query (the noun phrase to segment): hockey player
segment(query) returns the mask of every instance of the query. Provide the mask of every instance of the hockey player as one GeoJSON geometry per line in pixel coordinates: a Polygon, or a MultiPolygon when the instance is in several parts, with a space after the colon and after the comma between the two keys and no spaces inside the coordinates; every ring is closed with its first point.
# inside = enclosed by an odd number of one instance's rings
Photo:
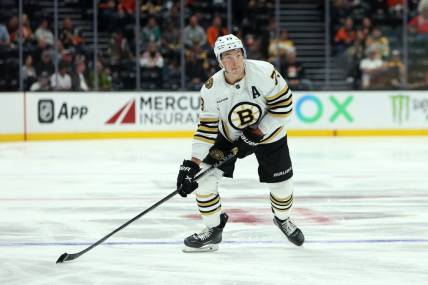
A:
{"type": "Polygon", "coordinates": [[[222,238],[222,232],[228,220],[227,214],[222,212],[220,196],[218,192],[218,183],[221,176],[232,177],[236,159],[222,166],[213,173],[197,182],[193,180],[196,174],[203,168],[216,162],[215,152],[229,153],[235,146],[238,150],[236,157],[241,159],[255,152],[258,163],[259,181],[267,184],[270,191],[270,201],[274,216],[273,221],[292,243],[299,246],[304,243],[304,234],[290,219],[290,213],[293,203],[293,172],[287,143],[286,118],[292,113],[292,94],[286,82],[271,63],[246,59],[246,51],[240,39],[231,34],[217,38],[215,43],[214,52],[221,69],[206,81],[201,90],[201,107],[198,127],[193,139],[191,160],[183,160],[177,179],[177,187],[180,195],[184,197],[195,191],[197,204],[204,223],[206,227],[205,231],[191,235],[184,240],[184,252],[217,250],[222,238]]]}

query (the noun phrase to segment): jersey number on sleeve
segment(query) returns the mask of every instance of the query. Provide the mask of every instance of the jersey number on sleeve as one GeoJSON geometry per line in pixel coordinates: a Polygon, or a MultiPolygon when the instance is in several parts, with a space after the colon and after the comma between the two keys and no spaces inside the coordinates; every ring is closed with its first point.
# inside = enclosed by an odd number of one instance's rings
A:
{"type": "Polygon", "coordinates": [[[277,71],[274,69],[271,74],[270,77],[275,81],[275,85],[279,84],[278,83],[278,78],[277,80],[278,74],[277,76],[277,71]]]}

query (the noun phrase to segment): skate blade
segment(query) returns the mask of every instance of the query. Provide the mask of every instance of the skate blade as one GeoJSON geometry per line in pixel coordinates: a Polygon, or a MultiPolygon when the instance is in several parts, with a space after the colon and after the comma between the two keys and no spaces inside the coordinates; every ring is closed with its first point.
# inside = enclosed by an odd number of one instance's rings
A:
{"type": "Polygon", "coordinates": [[[183,247],[183,252],[188,253],[206,252],[218,251],[218,244],[210,244],[212,245],[207,245],[200,248],[195,248],[186,246],[186,244],[184,248],[183,247]]]}

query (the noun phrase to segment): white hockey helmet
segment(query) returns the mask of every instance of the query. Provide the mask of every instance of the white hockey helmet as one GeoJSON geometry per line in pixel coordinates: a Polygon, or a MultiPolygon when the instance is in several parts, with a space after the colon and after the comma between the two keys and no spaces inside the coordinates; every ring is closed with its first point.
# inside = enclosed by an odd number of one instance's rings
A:
{"type": "Polygon", "coordinates": [[[223,53],[227,51],[235,49],[239,49],[239,48],[243,50],[244,58],[246,58],[246,51],[241,40],[239,38],[232,34],[222,36],[218,37],[215,43],[214,50],[215,55],[221,66],[220,55],[223,53]]]}

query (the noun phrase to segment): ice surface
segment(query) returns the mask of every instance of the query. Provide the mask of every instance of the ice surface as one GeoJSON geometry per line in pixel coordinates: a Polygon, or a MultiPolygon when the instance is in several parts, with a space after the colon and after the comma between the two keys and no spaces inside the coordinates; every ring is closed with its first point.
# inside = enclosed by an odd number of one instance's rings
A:
{"type": "Polygon", "coordinates": [[[416,285],[428,283],[428,138],[289,138],[294,169],[295,197],[293,217],[305,234],[307,240],[303,247],[292,246],[272,222],[267,186],[258,183],[256,159],[250,157],[238,162],[234,180],[224,179],[220,186],[223,208],[230,216],[219,252],[188,254],[181,252],[185,236],[202,229],[193,196],[186,199],[176,196],[112,237],[108,241],[69,263],[54,264],[62,252],[75,253],[85,248],[173,191],[179,164],[190,152],[190,140],[117,140],[9,143],[0,143],[0,284],[263,284],[407,284],[416,285]]]}

